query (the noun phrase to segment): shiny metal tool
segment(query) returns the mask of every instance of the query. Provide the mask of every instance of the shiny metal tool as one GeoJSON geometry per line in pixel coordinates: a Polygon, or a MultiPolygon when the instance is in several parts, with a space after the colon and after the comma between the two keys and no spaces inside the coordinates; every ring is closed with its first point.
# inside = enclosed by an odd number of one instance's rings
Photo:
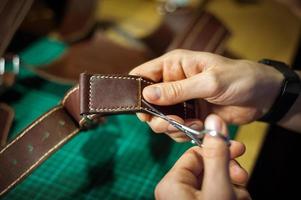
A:
{"type": "Polygon", "coordinates": [[[159,111],[143,99],[142,100],[142,101],[145,105],[149,107],[148,112],[166,121],[174,127],[178,129],[179,131],[183,132],[186,136],[190,138],[192,143],[202,147],[202,144],[204,136],[207,134],[213,137],[218,137],[225,141],[229,147],[230,145],[230,139],[222,134],[214,130],[205,129],[201,131],[199,131],[195,130],[176,121],[163,114],[163,113],[159,111]]]}

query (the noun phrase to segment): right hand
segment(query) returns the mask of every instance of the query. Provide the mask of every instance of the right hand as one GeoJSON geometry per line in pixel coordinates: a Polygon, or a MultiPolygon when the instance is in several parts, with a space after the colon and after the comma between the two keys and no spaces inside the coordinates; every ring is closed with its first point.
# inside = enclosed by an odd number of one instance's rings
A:
{"type": "MultiPolygon", "coordinates": [[[[186,121],[176,116],[170,116],[178,121],[196,129],[201,129],[203,120],[211,113],[215,113],[228,123],[237,124],[239,125],[251,122],[263,116],[270,108],[279,92],[284,76],[274,68],[259,63],[246,60],[236,60],[209,53],[184,50],[175,50],[137,67],[129,73],[133,75],[138,75],[149,78],[158,83],[144,88],[143,92],[143,96],[148,102],[158,105],[171,105],[191,99],[199,99],[201,103],[200,109],[202,118],[186,121]]],[[[178,141],[183,141],[187,139],[184,135],[173,128],[161,119],[144,114],[138,114],[140,119],[147,122],[155,132],[167,132],[173,138],[178,141]]]]}
{"type": "MultiPolygon", "coordinates": [[[[200,200],[217,199],[229,200],[240,199],[251,199],[251,198],[248,192],[244,187],[248,179],[248,174],[235,160],[231,160],[242,154],[244,147],[240,142],[232,142],[230,148],[229,148],[225,142],[219,138],[206,135],[203,142],[203,147],[201,148],[197,146],[191,148],[182,155],[172,168],[164,177],[157,186],[155,191],[156,199],[172,200],[175,199],[187,200],[196,199],[200,200]]],[[[205,121],[205,127],[227,135],[227,126],[217,115],[209,115],[205,121]]]]}

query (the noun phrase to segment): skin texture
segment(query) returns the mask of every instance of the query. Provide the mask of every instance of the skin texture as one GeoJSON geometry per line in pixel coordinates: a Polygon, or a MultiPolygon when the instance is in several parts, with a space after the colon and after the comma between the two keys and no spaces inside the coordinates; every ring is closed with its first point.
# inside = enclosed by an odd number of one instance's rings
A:
{"type": "MultiPolygon", "coordinates": [[[[186,151],[169,172],[165,176],[156,187],[155,194],[156,199],[172,200],[175,199],[189,200],[194,199],[221,199],[225,200],[242,199],[251,199],[247,191],[243,186],[247,181],[247,174],[245,170],[240,167],[235,161],[229,161],[231,157],[236,157],[242,153],[242,144],[237,142],[231,144],[230,150],[224,141],[219,138],[210,136],[207,135],[204,140],[203,147],[193,147],[186,151]]],[[[227,134],[227,129],[226,124],[222,119],[215,115],[209,115],[205,122],[205,127],[211,129],[227,134]]]]}
{"type": "MultiPolygon", "coordinates": [[[[246,60],[235,60],[209,53],[184,50],[175,50],[158,58],[141,65],[132,70],[129,74],[138,75],[149,78],[158,83],[147,87],[143,90],[143,96],[148,102],[159,105],[169,105],[181,102],[190,99],[198,99],[200,103],[201,119],[193,119],[185,121],[177,116],[169,116],[176,120],[189,126],[196,129],[202,129],[204,120],[210,112],[218,115],[229,124],[245,124],[253,121],[259,118],[268,111],[280,91],[281,84],[284,78],[282,74],[272,67],[246,60]]],[[[144,114],[137,115],[142,121],[146,121],[156,134],[164,132],[174,139],[179,142],[188,140],[184,135],[176,130],[161,119],[144,114]]]]}

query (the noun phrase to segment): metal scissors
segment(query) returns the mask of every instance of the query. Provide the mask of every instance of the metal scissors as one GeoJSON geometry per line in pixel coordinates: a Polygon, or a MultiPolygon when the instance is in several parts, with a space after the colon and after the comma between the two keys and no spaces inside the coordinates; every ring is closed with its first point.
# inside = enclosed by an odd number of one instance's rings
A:
{"type": "Polygon", "coordinates": [[[192,143],[202,147],[203,140],[205,135],[207,134],[214,137],[218,137],[225,141],[228,146],[230,146],[230,139],[222,134],[214,130],[205,129],[201,131],[199,131],[195,130],[176,121],[170,118],[161,112],[159,111],[143,99],[142,98],[142,102],[149,107],[148,112],[166,121],[174,127],[178,129],[179,131],[183,132],[186,136],[190,138],[192,143]]]}

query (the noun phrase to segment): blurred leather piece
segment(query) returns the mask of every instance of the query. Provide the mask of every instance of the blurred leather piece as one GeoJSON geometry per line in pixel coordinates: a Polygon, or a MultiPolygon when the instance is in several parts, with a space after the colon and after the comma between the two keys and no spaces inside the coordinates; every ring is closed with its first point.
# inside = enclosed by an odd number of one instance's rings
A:
{"type": "Polygon", "coordinates": [[[83,37],[87,36],[87,34],[91,32],[93,27],[96,23],[95,12],[97,5],[99,1],[97,0],[67,0],[67,2],[62,22],[60,24],[59,29],[58,31],[63,40],[69,42],[73,42],[83,38],[83,37]]]}
{"type": "Polygon", "coordinates": [[[108,74],[113,73],[122,74],[126,74],[134,67],[152,58],[151,53],[145,49],[141,49],[132,47],[127,47],[120,45],[109,39],[105,35],[99,31],[96,31],[90,39],[72,45],[60,58],[49,64],[38,68],[34,67],[31,67],[37,74],[49,80],[62,83],[76,83],[78,80],[79,74],[83,72],[96,73],[103,73],[108,74]]]}
{"type": "Polygon", "coordinates": [[[0,56],[2,56],[6,48],[10,42],[15,32],[20,25],[30,8],[33,2],[33,0],[20,0],[16,1],[6,0],[1,0],[0,3],[0,52],[0,56]]]}
{"type": "Polygon", "coordinates": [[[167,14],[164,20],[157,30],[147,37],[141,40],[148,48],[138,48],[121,45],[114,41],[108,38],[101,32],[98,29],[91,38],[72,45],[61,57],[51,63],[44,66],[30,68],[41,76],[49,80],[62,83],[77,83],[79,74],[83,72],[101,74],[127,74],[133,68],[153,58],[171,50],[179,48],[200,51],[206,51],[216,53],[222,53],[225,49],[225,43],[230,35],[226,28],[212,14],[205,12],[190,12],[187,10],[181,10],[167,14]]]}
{"type": "MultiPolygon", "coordinates": [[[[49,6],[45,1],[46,0],[40,0],[38,1],[34,1],[34,2],[31,7],[23,21],[20,25],[18,32],[27,33],[31,35],[38,36],[42,36],[47,34],[57,28],[59,22],[56,18],[56,13],[49,6]]],[[[61,1],[61,6],[63,6],[65,1],[61,1]]]]}
{"type": "Polygon", "coordinates": [[[229,31],[226,28],[220,21],[211,14],[207,12],[200,12],[199,10],[191,9],[187,9],[183,8],[171,13],[167,13],[163,21],[158,29],[152,34],[142,39],[158,56],[163,53],[178,48],[191,50],[212,52],[216,53],[220,53],[224,52],[225,48],[225,43],[230,35],[229,31]]]}

